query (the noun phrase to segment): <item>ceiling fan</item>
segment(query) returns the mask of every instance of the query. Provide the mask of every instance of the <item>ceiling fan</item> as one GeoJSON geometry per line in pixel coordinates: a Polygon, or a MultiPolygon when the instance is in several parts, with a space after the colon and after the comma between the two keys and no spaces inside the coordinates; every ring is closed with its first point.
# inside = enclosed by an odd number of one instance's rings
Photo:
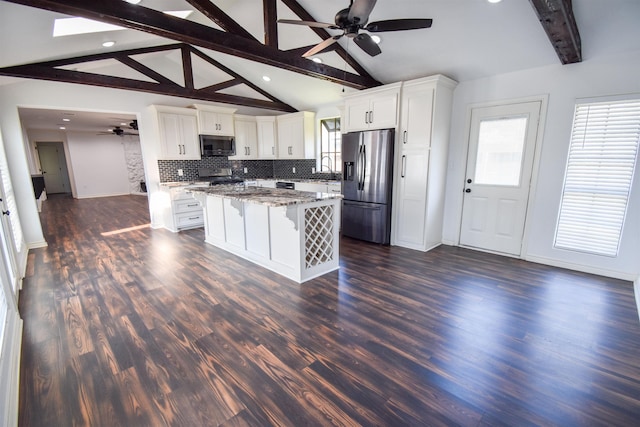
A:
{"type": "MultiPolygon", "coordinates": [[[[120,126],[114,126],[112,127],[114,128],[107,132],[99,132],[98,135],[114,135],[122,137],[126,135],[132,135],[136,136],[140,135],[136,132],[131,132],[127,131],[120,126]]],[[[137,122],[135,119],[130,125],[131,129],[137,130],[137,122]],[[135,127],[131,126],[135,124],[135,127]]]]}
{"type": "Polygon", "coordinates": [[[351,37],[359,47],[372,57],[381,53],[381,49],[373,40],[369,34],[358,32],[362,30],[373,32],[400,31],[427,28],[432,26],[432,19],[395,19],[378,21],[367,24],[369,16],[377,0],[351,0],[349,7],[338,12],[335,16],[335,24],[324,23],[320,22],[280,19],[279,23],[302,25],[318,28],[324,28],[343,31],[343,33],[326,39],[306,52],[301,56],[308,57],[320,53],[336,42],[343,36],[351,37]]]}

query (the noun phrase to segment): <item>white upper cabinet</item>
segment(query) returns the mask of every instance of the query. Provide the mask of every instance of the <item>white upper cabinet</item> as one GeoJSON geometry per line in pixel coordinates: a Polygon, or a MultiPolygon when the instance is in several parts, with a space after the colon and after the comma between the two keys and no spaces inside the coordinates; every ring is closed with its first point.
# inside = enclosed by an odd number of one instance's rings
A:
{"type": "Polygon", "coordinates": [[[344,122],[342,133],[357,131],[379,129],[396,128],[398,121],[398,108],[399,94],[401,83],[396,83],[379,88],[376,88],[363,91],[345,98],[344,122]]]}
{"type": "Polygon", "coordinates": [[[315,114],[311,112],[299,112],[277,116],[278,148],[278,159],[315,159],[315,114]]]}
{"type": "Polygon", "coordinates": [[[198,117],[198,130],[200,134],[211,135],[234,136],[234,113],[236,109],[198,104],[194,104],[193,107],[196,108],[198,117]]]}
{"type": "Polygon", "coordinates": [[[193,109],[185,108],[162,106],[152,106],[156,113],[158,128],[158,135],[160,143],[160,154],[159,159],[164,160],[201,160],[196,113],[193,109]]]}
{"type": "Polygon", "coordinates": [[[238,160],[258,159],[258,146],[257,135],[256,118],[251,116],[247,116],[235,115],[235,135],[236,155],[232,156],[229,156],[229,159],[238,160]]]}
{"type": "Polygon", "coordinates": [[[256,116],[257,128],[258,154],[258,159],[274,159],[277,157],[276,144],[277,139],[276,118],[275,116],[256,116]]]}

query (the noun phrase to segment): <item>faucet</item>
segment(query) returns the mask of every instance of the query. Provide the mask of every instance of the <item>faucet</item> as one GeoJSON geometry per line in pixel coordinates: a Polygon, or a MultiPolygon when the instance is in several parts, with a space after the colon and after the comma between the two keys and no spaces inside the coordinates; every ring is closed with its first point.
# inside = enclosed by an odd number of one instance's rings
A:
{"type": "Polygon", "coordinates": [[[332,169],[331,164],[332,160],[330,156],[325,156],[321,157],[321,166],[320,170],[321,172],[324,166],[322,163],[322,162],[325,158],[329,160],[327,167],[329,170],[329,175],[330,175],[329,179],[331,180],[335,179],[335,175],[332,169]]]}

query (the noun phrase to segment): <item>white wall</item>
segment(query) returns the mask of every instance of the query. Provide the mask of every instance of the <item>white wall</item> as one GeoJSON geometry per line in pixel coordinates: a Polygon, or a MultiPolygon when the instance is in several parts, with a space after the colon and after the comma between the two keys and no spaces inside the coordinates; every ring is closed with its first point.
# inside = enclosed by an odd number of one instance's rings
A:
{"type": "Polygon", "coordinates": [[[640,99],[640,51],[636,51],[565,66],[558,65],[495,76],[480,80],[463,82],[455,89],[451,129],[451,136],[444,231],[444,243],[458,244],[467,154],[469,109],[472,104],[549,94],[546,122],[539,161],[538,176],[534,191],[530,199],[530,215],[527,219],[523,257],[529,260],[627,279],[634,280],[640,272],[640,174],[636,172],[619,254],[616,258],[605,257],[554,249],[553,244],[556,223],[564,176],[575,103],[577,99],[636,93],[640,99]]]}
{"type": "Polygon", "coordinates": [[[74,174],[76,193],[76,198],[83,198],[121,195],[130,193],[128,173],[123,143],[123,138],[112,135],[97,135],[86,132],[68,132],[67,137],[69,158],[74,174]]]}

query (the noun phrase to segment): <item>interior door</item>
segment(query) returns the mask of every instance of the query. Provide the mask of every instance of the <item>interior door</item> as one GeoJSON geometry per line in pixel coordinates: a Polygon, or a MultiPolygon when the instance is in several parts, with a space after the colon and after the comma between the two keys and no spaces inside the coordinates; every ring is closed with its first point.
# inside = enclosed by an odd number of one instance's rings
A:
{"type": "Polygon", "coordinates": [[[470,135],[460,240],[461,245],[518,256],[520,255],[524,230],[541,103],[540,101],[472,109],[470,135]]]}
{"type": "Polygon", "coordinates": [[[63,193],[70,191],[65,184],[66,180],[66,165],[63,164],[64,160],[64,152],[60,143],[38,143],[37,146],[40,163],[40,167],[42,171],[45,183],[46,190],[48,194],[63,193]]]}

